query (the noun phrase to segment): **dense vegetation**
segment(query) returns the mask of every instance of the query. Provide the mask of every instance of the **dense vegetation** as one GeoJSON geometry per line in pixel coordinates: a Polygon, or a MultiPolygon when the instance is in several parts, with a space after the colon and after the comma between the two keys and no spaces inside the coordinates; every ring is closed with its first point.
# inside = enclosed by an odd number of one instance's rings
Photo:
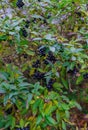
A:
{"type": "Polygon", "coordinates": [[[88,0],[7,0],[1,0],[0,3],[0,67],[0,128],[6,130],[74,130],[82,128],[85,130],[87,127],[88,115],[88,50],[88,0]],[[8,13],[9,9],[11,11],[8,13]]]}

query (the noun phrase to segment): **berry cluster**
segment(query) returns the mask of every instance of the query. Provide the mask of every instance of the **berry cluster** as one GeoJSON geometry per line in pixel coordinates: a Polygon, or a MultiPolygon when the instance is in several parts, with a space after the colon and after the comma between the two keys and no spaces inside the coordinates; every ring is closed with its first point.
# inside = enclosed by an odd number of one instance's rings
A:
{"type": "Polygon", "coordinates": [[[49,51],[48,55],[47,60],[51,61],[53,63],[57,62],[56,61],[56,59],[51,51],[49,51]]]}
{"type": "Polygon", "coordinates": [[[83,76],[84,79],[88,79],[88,73],[85,73],[83,76]]]}
{"type": "Polygon", "coordinates": [[[21,31],[22,31],[22,35],[25,37],[29,36],[28,35],[27,31],[23,28],[21,31]]]}
{"type": "Polygon", "coordinates": [[[54,53],[48,50],[50,49],[45,46],[40,46],[38,49],[38,53],[40,57],[40,59],[37,59],[34,63],[33,61],[32,66],[35,70],[34,75],[33,73],[33,78],[37,80],[42,80],[42,83],[46,85],[47,89],[50,90],[53,88],[53,84],[55,81],[51,78],[47,84],[46,82],[45,73],[43,73],[38,70],[40,66],[41,63],[41,66],[43,62],[45,65],[49,64],[49,62],[52,62],[54,64],[57,60],[55,56],[52,54],[54,53]]]}
{"type": "Polygon", "coordinates": [[[53,88],[54,80],[52,79],[50,79],[46,87],[50,90],[53,88]]]}
{"type": "Polygon", "coordinates": [[[43,63],[47,65],[49,64],[48,59],[44,59],[46,60],[43,60],[43,63]]]}
{"type": "Polygon", "coordinates": [[[80,17],[81,17],[81,12],[74,12],[80,17]]]}
{"type": "Polygon", "coordinates": [[[36,70],[33,76],[35,79],[39,80],[43,79],[45,74],[40,72],[36,70]]]}
{"type": "Polygon", "coordinates": [[[44,24],[47,24],[47,20],[45,18],[43,21],[44,24]]]}
{"type": "Polygon", "coordinates": [[[73,70],[69,70],[68,73],[75,75],[76,74],[79,72],[77,68],[75,67],[74,66],[73,70]]]}
{"type": "Polygon", "coordinates": [[[30,21],[28,20],[24,23],[26,23],[25,26],[27,29],[29,27],[30,21]]]}
{"type": "Polygon", "coordinates": [[[45,56],[46,52],[46,49],[48,48],[44,47],[43,48],[39,48],[38,51],[39,55],[41,56],[45,56]]]}
{"type": "Polygon", "coordinates": [[[40,61],[38,60],[35,62],[33,62],[32,67],[37,68],[39,67],[40,63],[40,61]]]}
{"type": "Polygon", "coordinates": [[[9,108],[4,112],[7,114],[11,114],[12,112],[12,108],[13,107],[9,108]]]}
{"type": "Polygon", "coordinates": [[[35,18],[33,18],[32,22],[35,23],[36,23],[37,19],[35,18]]]}
{"type": "Polygon", "coordinates": [[[18,8],[20,8],[24,6],[24,4],[22,0],[18,0],[16,4],[18,8]]]}
{"type": "Polygon", "coordinates": [[[47,65],[48,63],[49,65],[49,61],[53,63],[55,63],[57,60],[51,51],[48,52],[48,56],[47,54],[48,48],[46,47],[40,47],[38,50],[38,54],[41,56],[46,56],[47,55],[46,59],[43,60],[43,63],[47,65]]]}

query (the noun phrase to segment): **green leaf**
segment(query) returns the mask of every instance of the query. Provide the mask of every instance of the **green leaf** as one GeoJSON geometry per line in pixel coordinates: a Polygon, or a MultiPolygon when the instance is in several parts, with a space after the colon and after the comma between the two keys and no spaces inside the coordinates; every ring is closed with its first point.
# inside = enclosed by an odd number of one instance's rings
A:
{"type": "Polygon", "coordinates": [[[28,45],[28,41],[26,40],[21,40],[20,43],[20,45],[28,45]]]}
{"type": "Polygon", "coordinates": [[[6,91],[5,92],[4,88],[0,87],[0,94],[4,94],[6,91]]]}
{"type": "Polygon", "coordinates": [[[23,128],[25,124],[24,125],[24,120],[22,118],[20,121],[20,127],[23,128]]]}
{"type": "Polygon", "coordinates": [[[65,103],[61,103],[61,106],[63,110],[69,110],[70,109],[69,105],[65,103]]]}
{"type": "Polygon", "coordinates": [[[32,17],[35,18],[40,19],[38,18],[43,19],[45,19],[40,15],[33,14],[32,17]]]}
{"type": "Polygon", "coordinates": [[[61,80],[65,88],[68,89],[69,87],[68,81],[63,78],[61,78],[61,80]]]}
{"type": "Polygon", "coordinates": [[[76,81],[76,85],[80,84],[83,80],[83,76],[82,75],[78,77],[76,81]]]}
{"type": "Polygon", "coordinates": [[[11,126],[12,130],[15,126],[16,120],[13,116],[12,118],[12,122],[11,126]]]}
{"type": "Polygon", "coordinates": [[[23,82],[19,84],[19,87],[28,87],[29,85],[29,83],[25,82],[23,82]]]}
{"type": "Polygon", "coordinates": [[[62,129],[64,130],[68,130],[66,128],[66,124],[62,119],[62,129]]]}
{"type": "Polygon", "coordinates": [[[36,38],[34,38],[33,41],[41,41],[43,39],[39,37],[36,38]]]}
{"type": "Polygon", "coordinates": [[[9,99],[9,95],[5,95],[4,98],[4,107],[6,105],[9,99]]]}
{"type": "Polygon", "coordinates": [[[56,125],[57,123],[51,116],[47,116],[45,117],[48,122],[53,125],[56,125]]]}
{"type": "Polygon", "coordinates": [[[60,111],[57,110],[56,113],[56,118],[59,123],[60,121],[60,111]]]}
{"type": "Polygon", "coordinates": [[[29,104],[32,99],[33,95],[34,94],[29,93],[28,96],[27,103],[29,104]]]}
{"type": "Polygon", "coordinates": [[[51,102],[47,104],[46,105],[46,109],[45,107],[44,113],[45,115],[49,115],[52,107],[52,102],[51,102]]]}
{"type": "Polygon", "coordinates": [[[8,36],[7,38],[7,35],[1,35],[0,37],[0,41],[7,40],[8,36]]]}
{"type": "Polygon", "coordinates": [[[39,105],[39,111],[44,118],[44,101],[42,99],[39,105]]]}
{"type": "Polygon", "coordinates": [[[55,82],[53,85],[54,88],[59,91],[62,91],[63,85],[61,83],[55,82]]]}
{"type": "Polygon", "coordinates": [[[32,110],[34,115],[36,115],[37,111],[38,111],[39,105],[42,99],[37,99],[32,106],[32,110]]]}
{"type": "Polygon", "coordinates": [[[59,94],[53,91],[51,91],[46,97],[46,101],[47,99],[52,100],[59,99],[59,94]]]}
{"type": "Polygon", "coordinates": [[[82,108],[80,104],[76,102],[75,101],[75,106],[80,110],[82,110],[82,108]]]}
{"type": "Polygon", "coordinates": [[[47,34],[45,37],[46,40],[49,40],[54,41],[55,39],[54,37],[53,39],[51,34],[47,34]]]}
{"type": "Polygon", "coordinates": [[[29,55],[34,56],[35,54],[35,52],[30,50],[28,50],[25,52],[29,55]]]}
{"type": "Polygon", "coordinates": [[[42,116],[40,115],[39,115],[36,120],[36,125],[39,125],[42,120],[42,116]]]}
{"type": "Polygon", "coordinates": [[[65,111],[66,118],[69,118],[70,116],[70,114],[68,110],[65,111]]]}
{"type": "Polygon", "coordinates": [[[13,128],[15,127],[15,118],[13,116],[9,115],[8,114],[8,118],[5,118],[7,119],[3,122],[5,123],[4,128],[10,127],[10,125],[12,129],[13,128]]]}

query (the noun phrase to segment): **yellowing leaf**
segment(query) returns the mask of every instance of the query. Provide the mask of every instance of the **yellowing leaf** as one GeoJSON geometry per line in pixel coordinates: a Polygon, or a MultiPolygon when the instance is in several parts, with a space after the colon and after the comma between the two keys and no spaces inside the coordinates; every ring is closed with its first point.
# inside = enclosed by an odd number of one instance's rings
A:
{"type": "Polygon", "coordinates": [[[74,28],[74,32],[77,32],[78,30],[78,26],[75,26],[74,28]]]}

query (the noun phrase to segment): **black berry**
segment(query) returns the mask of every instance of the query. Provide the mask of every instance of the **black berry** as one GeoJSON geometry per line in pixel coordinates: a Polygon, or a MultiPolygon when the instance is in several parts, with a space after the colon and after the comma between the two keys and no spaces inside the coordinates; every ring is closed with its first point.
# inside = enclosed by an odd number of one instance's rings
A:
{"type": "Polygon", "coordinates": [[[22,31],[22,35],[25,37],[29,36],[28,35],[27,32],[24,28],[20,31],[22,31]]]}
{"type": "Polygon", "coordinates": [[[34,61],[32,67],[37,68],[39,67],[40,63],[40,61],[38,59],[35,63],[34,61]]]}
{"type": "Polygon", "coordinates": [[[25,127],[24,130],[30,130],[30,127],[25,127]]]}
{"type": "Polygon", "coordinates": [[[83,78],[86,79],[88,78],[88,73],[84,73],[86,74],[83,74],[83,78]]]}
{"type": "Polygon", "coordinates": [[[50,79],[46,87],[50,90],[53,88],[53,85],[55,81],[52,79],[50,79]]]}
{"type": "Polygon", "coordinates": [[[46,52],[46,49],[48,48],[44,47],[43,48],[39,48],[38,51],[39,55],[41,56],[45,56],[46,52]]]}
{"type": "Polygon", "coordinates": [[[4,112],[7,114],[11,114],[12,112],[12,108],[13,107],[9,108],[4,112]]]}
{"type": "Polygon", "coordinates": [[[47,60],[51,61],[53,63],[57,62],[56,61],[56,59],[52,52],[50,51],[48,54],[47,60]]]}
{"type": "Polygon", "coordinates": [[[29,24],[31,22],[28,20],[26,20],[26,24],[29,24]]]}
{"type": "Polygon", "coordinates": [[[81,13],[79,12],[74,12],[80,17],[81,17],[81,13]]]}
{"type": "Polygon", "coordinates": [[[40,71],[35,71],[34,75],[33,76],[34,78],[40,80],[44,78],[44,73],[38,72],[40,71]]]}
{"type": "Polygon", "coordinates": [[[27,29],[29,27],[30,21],[28,20],[24,23],[26,23],[25,26],[27,29]]]}
{"type": "Polygon", "coordinates": [[[74,66],[73,73],[74,74],[76,74],[78,71],[79,70],[75,67],[74,66]]]}
{"type": "Polygon", "coordinates": [[[51,18],[51,14],[48,14],[47,19],[51,18]]]}
{"type": "Polygon", "coordinates": [[[18,8],[20,8],[24,6],[24,4],[22,0],[18,0],[16,4],[18,8]]]}
{"type": "Polygon", "coordinates": [[[73,70],[70,70],[67,72],[73,75],[78,74],[76,73],[80,71],[75,67],[74,66],[73,70]]]}
{"type": "Polygon", "coordinates": [[[47,22],[45,18],[43,21],[44,24],[47,24],[47,22]]]}
{"type": "Polygon", "coordinates": [[[36,18],[35,18],[31,21],[34,23],[36,23],[36,18]]]}
{"type": "Polygon", "coordinates": [[[23,54],[23,57],[26,58],[29,56],[27,54],[23,54]]]}
{"type": "Polygon", "coordinates": [[[46,59],[42,62],[47,65],[49,64],[49,63],[47,59],[46,59]]]}
{"type": "Polygon", "coordinates": [[[77,67],[79,69],[81,69],[81,66],[78,62],[77,67]]]}

